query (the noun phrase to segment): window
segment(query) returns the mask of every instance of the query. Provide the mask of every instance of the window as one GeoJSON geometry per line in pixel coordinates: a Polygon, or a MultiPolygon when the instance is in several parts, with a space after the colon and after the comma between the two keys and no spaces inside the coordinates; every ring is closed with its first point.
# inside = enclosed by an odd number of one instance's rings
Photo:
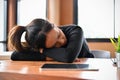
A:
{"type": "Polygon", "coordinates": [[[0,0],[0,51],[6,51],[6,28],[7,18],[6,20],[7,16],[7,12],[6,14],[7,8],[7,1],[5,0],[0,0]]]}
{"type": "Polygon", "coordinates": [[[115,37],[118,37],[118,34],[120,34],[120,0],[115,0],[115,37]]]}
{"type": "Polygon", "coordinates": [[[104,38],[102,39],[113,37],[117,38],[120,33],[120,14],[119,16],[120,12],[120,0],[79,0],[77,1],[78,3],[78,23],[77,21],[78,25],[79,25],[83,28],[85,37],[88,38],[94,39],[97,38],[99,39],[104,38]]]}
{"type": "MultiPolygon", "coordinates": [[[[46,19],[46,13],[47,15],[46,10],[47,12],[46,8],[47,10],[46,5],[47,7],[46,2],[47,4],[46,0],[18,0],[17,11],[18,15],[17,13],[17,21],[18,25],[26,26],[28,24],[34,19],[37,18],[41,18],[46,19]]],[[[25,32],[22,36],[22,37],[21,41],[24,42],[25,40],[24,35],[25,37],[25,32]]]]}
{"type": "Polygon", "coordinates": [[[18,14],[17,21],[20,26],[21,25],[25,26],[26,25],[34,19],[37,18],[41,18],[46,19],[46,0],[18,0],[18,6],[16,7],[18,7],[17,11],[18,9],[18,13],[17,16],[18,14]]]}

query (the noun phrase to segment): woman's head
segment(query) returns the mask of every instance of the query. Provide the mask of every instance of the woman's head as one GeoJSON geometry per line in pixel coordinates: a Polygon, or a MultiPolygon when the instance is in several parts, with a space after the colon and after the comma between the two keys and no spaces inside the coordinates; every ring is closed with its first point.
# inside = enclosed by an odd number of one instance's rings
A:
{"type": "Polygon", "coordinates": [[[34,19],[31,23],[26,26],[26,33],[25,38],[29,45],[33,47],[34,48],[38,49],[41,48],[45,48],[46,46],[45,47],[46,35],[47,33],[55,27],[51,25],[52,24],[47,21],[48,20],[40,19],[34,19]]]}
{"type": "Polygon", "coordinates": [[[46,20],[42,19],[34,19],[34,20],[30,22],[27,26],[23,27],[24,26],[18,26],[14,28],[16,29],[11,30],[9,39],[14,47],[18,49],[15,49],[19,51],[23,50],[21,43],[20,44],[20,39],[22,35],[23,32],[26,31],[25,37],[26,41],[29,46],[30,47],[35,49],[46,48],[56,47],[60,47],[64,45],[65,45],[66,42],[66,38],[63,32],[57,27],[46,20]],[[18,43],[19,45],[18,47],[17,45],[18,43]],[[21,48],[19,47],[21,45],[21,48]],[[19,33],[19,37],[18,35],[19,33]]]}
{"type": "Polygon", "coordinates": [[[66,41],[66,38],[64,34],[58,27],[51,23],[46,20],[40,19],[36,19],[34,20],[29,24],[27,26],[27,30],[26,37],[25,37],[27,41],[29,44],[29,45],[34,46],[34,48],[40,49],[41,48],[47,48],[56,47],[60,47],[64,45],[65,45],[66,41]]]}

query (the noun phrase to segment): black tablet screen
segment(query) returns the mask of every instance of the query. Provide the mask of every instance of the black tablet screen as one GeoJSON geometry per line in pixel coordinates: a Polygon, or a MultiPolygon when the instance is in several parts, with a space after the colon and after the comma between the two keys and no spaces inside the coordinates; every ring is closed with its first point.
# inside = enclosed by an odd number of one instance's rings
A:
{"type": "Polygon", "coordinates": [[[81,69],[84,68],[82,69],[87,68],[89,67],[89,64],[45,64],[40,68],[44,68],[57,69],[55,68],[64,69],[81,69]]]}

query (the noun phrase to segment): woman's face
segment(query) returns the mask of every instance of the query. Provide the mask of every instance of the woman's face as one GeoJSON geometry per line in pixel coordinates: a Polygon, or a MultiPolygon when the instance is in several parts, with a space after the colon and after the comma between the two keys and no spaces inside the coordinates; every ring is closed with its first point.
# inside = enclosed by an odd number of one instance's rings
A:
{"type": "Polygon", "coordinates": [[[51,31],[47,33],[46,38],[46,48],[59,47],[64,46],[66,44],[67,40],[65,35],[62,31],[62,30],[55,26],[54,27],[51,31]]]}

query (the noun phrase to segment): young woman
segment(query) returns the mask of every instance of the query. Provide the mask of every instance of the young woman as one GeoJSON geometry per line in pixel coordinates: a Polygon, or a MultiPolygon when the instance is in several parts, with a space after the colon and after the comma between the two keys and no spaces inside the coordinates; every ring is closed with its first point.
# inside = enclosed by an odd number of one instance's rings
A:
{"type": "Polygon", "coordinates": [[[83,31],[81,27],[76,25],[67,25],[58,27],[46,20],[42,19],[34,19],[31,23],[26,26],[16,26],[10,31],[9,36],[9,42],[8,44],[15,49],[11,57],[12,60],[28,60],[37,61],[48,60],[46,59],[51,58],[54,60],[62,62],[72,62],[76,60],[78,58],[92,58],[94,57],[90,52],[87,44],[85,39],[83,35],[83,31]],[[24,31],[25,33],[25,40],[26,40],[25,44],[22,44],[21,41],[21,37],[23,33],[24,31]]]}

